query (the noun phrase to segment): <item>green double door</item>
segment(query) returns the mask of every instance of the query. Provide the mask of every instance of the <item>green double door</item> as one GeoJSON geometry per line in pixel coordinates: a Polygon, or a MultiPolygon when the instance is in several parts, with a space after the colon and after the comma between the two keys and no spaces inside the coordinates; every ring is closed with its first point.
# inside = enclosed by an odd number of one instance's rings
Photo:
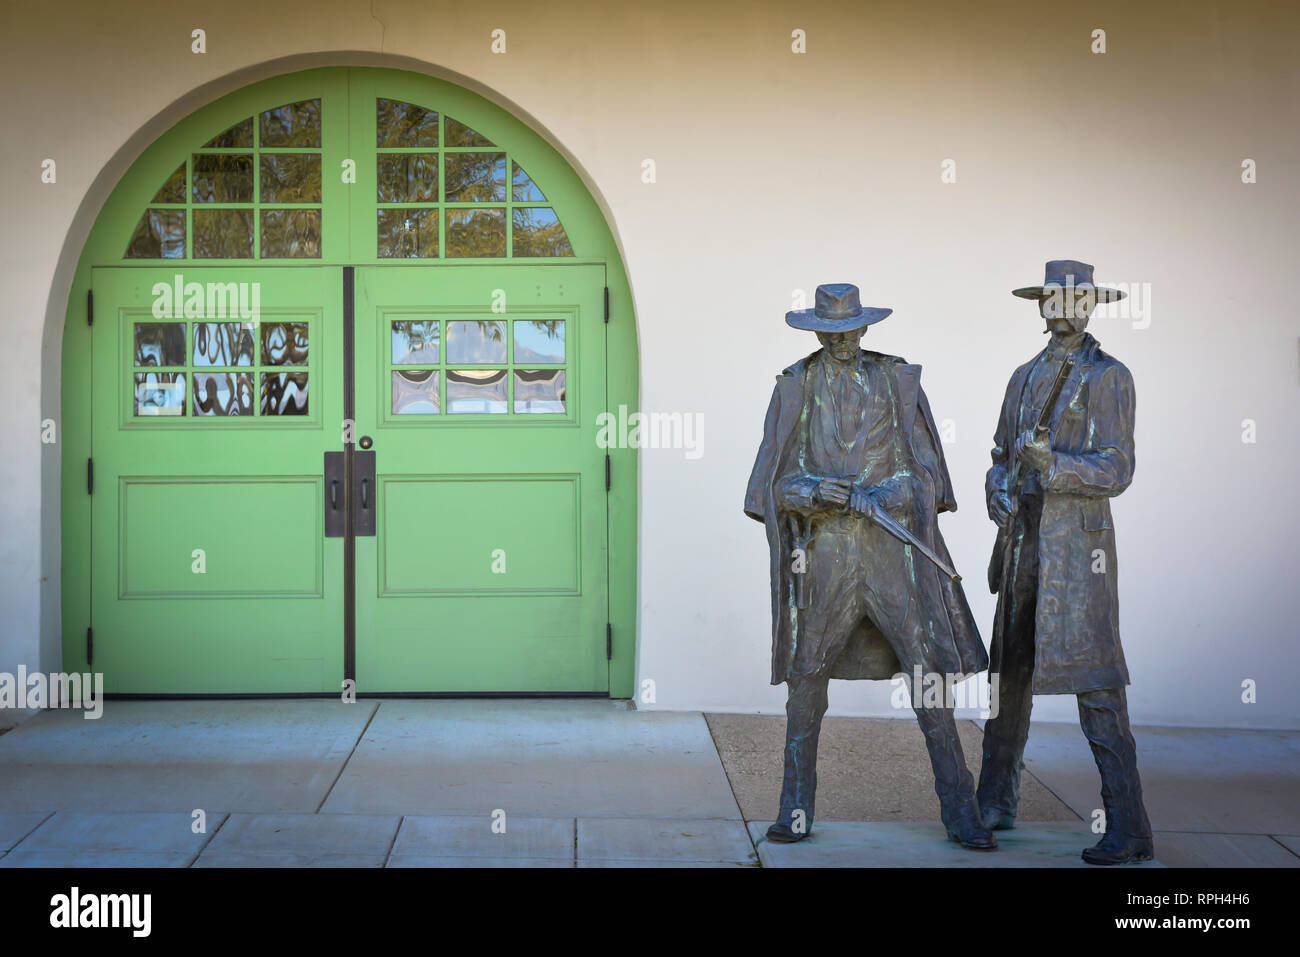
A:
{"type": "Polygon", "coordinates": [[[609,690],[606,459],[595,432],[605,398],[604,267],[584,265],[202,266],[186,262],[174,268],[117,267],[94,269],[93,391],[91,660],[110,693],[336,693],[352,677],[358,692],[605,692],[609,690]]]}

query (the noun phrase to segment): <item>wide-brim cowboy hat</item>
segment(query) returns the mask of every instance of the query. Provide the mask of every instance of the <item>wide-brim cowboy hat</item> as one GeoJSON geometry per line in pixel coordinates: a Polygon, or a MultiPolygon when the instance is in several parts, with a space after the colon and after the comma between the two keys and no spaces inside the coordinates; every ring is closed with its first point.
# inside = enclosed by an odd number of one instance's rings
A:
{"type": "Polygon", "coordinates": [[[1042,284],[1023,287],[1012,290],[1012,294],[1021,298],[1036,300],[1062,294],[1067,290],[1078,290],[1092,293],[1097,304],[1121,300],[1126,297],[1126,293],[1118,289],[1096,286],[1093,282],[1093,266],[1079,261],[1067,260],[1047,261],[1045,268],[1045,278],[1042,284]]]}
{"type": "Polygon", "coordinates": [[[818,285],[816,291],[814,308],[786,312],[786,321],[791,327],[804,330],[826,332],[842,332],[853,331],[883,320],[893,312],[892,308],[864,307],[860,304],[858,289],[855,285],[844,283],[818,285]]]}

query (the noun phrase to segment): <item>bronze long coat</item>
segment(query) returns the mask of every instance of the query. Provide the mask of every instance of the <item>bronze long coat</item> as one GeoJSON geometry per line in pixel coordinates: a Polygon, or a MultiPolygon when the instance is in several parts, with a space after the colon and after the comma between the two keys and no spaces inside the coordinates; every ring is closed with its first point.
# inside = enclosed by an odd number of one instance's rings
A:
{"type": "MultiPolygon", "coordinates": [[[[1127,489],[1134,475],[1134,384],[1128,368],[1101,350],[1094,336],[1086,335],[1073,371],[1063,389],[1054,414],[1053,450],[1056,464],[1045,479],[1038,547],[1039,560],[1032,692],[1038,694],[1074,693],[1123,686],[1130,683],[1119,634],[1115,537],[1109,499],[1127,489]]],[[[1018,425],[1024,421],[1020,405],[1024,386],[1035,359],[1017,368],[1008,385],[995,435],[992,464],[986,479],[986,496],[1006,489],[1014,465],[1018,425]]],[[[989,567],[989,586],[999,597],[991,650],[991,672],[998,672],[1009,597],[1002,584],[1007,536],[1000,532],[989,567]]]]}
{"type": "MultiPolygon", "coordinates": [[[[765,524],[769,546],[772,617],[772,685],[788,680],[798,642],[798,616],[795,605],[791,534],[778,512],[777,482],[797,469],[805,374],[820,350],[789,366],[778,376],[765,420],[763,437],[748,484],[744,508],[747,515],[765,524]]],[[[913,508],[911,531],[951,565],[952,561],[938,528],[937,512],[957,509],[937,430],[919,380],[921,368],[898,358],[864,350],[864,356],[894,376],[902,429],[914,464],[909,483],[913,508]]],[[[925,670],[942,674],[972,674],[986,669],[988,657],[960,583],[952,583],[920,555],[916,556],[917,579],[914,599],[920,603],[930,624],[931,639],[926,650],[925,670]]],[[[830,671],[830,677],[853,679],[890,679],[901,670],[895,653],[882,634],[868,620],[858,628],[830,671]]]]}

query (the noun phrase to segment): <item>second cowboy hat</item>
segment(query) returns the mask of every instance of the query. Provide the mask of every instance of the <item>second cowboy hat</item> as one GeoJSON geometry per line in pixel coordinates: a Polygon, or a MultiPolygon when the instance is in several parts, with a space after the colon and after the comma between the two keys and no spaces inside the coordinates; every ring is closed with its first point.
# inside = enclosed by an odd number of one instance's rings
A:
{"type": "Polygon", "coordinates": [[[858,287],[845,283],[819,285],[816,290],[814,308],[786,312],[786,324],[798,329],[826,332],[839,332],[855,330],[882,320],[893,312],[891,308],[864,307],[860,304],[858,287]]]}
{"type": "Polygon", "coordinates": [[[1105,287],[1096,287],[1093,282],[1093,265],[1071,260],[1060,260],[1046,262],[1044,282],[1040,285],[1017,288],[1012,291],[1015,296],[1028,299],[1039,299],[1058,294],[1068,288],[1095,292],[1095,301],[1100,304],[1124,299],[1126,294],[1121,290],[1105,287]]]}

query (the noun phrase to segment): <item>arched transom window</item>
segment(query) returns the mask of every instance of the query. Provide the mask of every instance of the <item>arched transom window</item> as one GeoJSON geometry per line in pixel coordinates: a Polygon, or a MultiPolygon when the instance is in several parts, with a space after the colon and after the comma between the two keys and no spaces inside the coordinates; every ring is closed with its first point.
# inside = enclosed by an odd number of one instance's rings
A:
{"type": "MultiPolygon", "coordinates": [[[[378,97],[375,102],[374,203],[378,259],[452,259],[573,257],[573,249],[555,210],[538,184],[506,149],[452,117],[411,103],[378,97]]],[[[322,199],[322,115],[320,98],[282,105],[238,122],[193,151],[162,184],[140,217],[124,254],[127,259],[164,260],[294,260],[322,258],[322,231],[331,221],[322,199]]]]}

